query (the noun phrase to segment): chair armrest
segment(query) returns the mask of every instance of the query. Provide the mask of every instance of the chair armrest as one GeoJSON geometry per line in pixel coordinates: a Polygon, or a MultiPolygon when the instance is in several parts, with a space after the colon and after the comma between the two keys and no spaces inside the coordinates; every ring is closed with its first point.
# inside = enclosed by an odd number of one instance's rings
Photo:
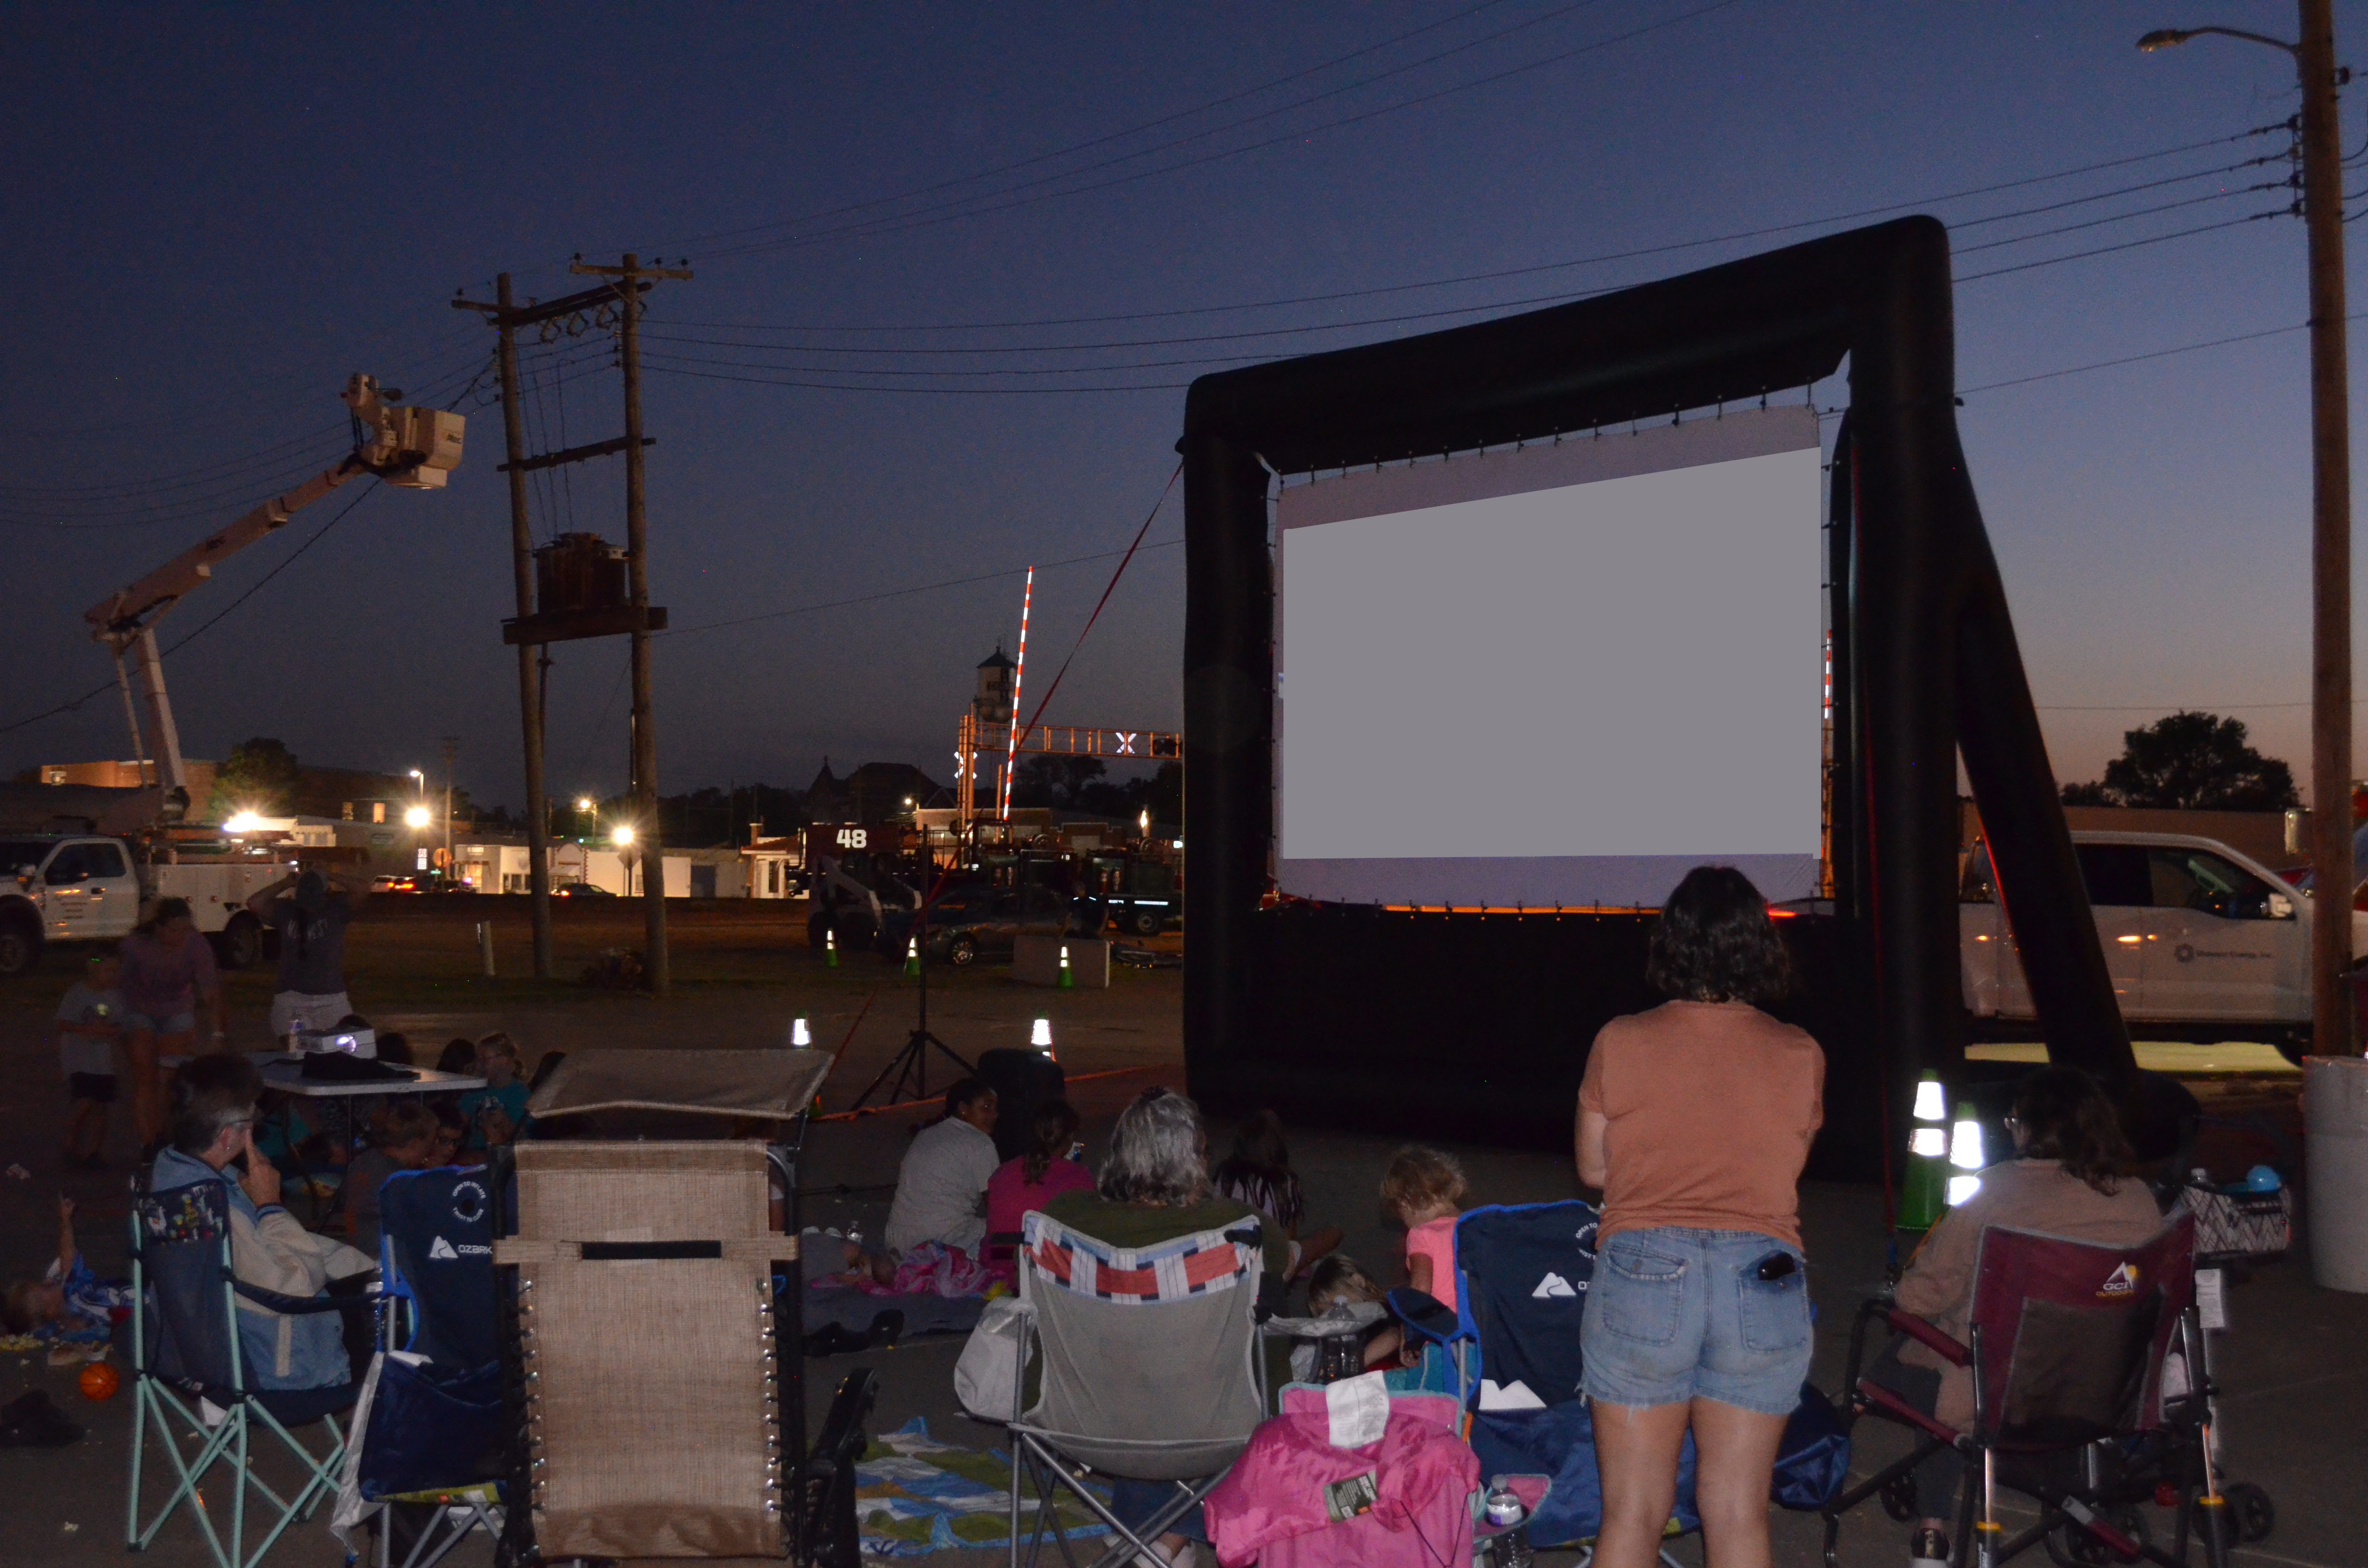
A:
{"type": "Polygon", "coordinates": [[[1461,1336],[1463,1332],[1457,1314],[1430,1294],[1406,1287],[1398,1287],[1388,1291],[1385,1299],[1390,1310],[1409,1331],[1424,1339],[1445,1345],[1461,1336]]]}
{"type": "Polygon", "coordinates": [[[317,1298],[299,1298],[234,1279],[232,1285],[238,1295],[285,1315],[313,1314],[325,1312],[374,1311],[379,1303],[378,1296],[359,1293],[350,1295],[317,1298]]]}
{"type": "Polygon", "coordinates": [[[1971,1366],[1973,1356],[1969,1348],[1921,1318],[1893,1306],[1884,1305],[1882,1315],[1888,1325],[1896,1331],[1917,1340],[1959,1367],[1971,1366]]]}

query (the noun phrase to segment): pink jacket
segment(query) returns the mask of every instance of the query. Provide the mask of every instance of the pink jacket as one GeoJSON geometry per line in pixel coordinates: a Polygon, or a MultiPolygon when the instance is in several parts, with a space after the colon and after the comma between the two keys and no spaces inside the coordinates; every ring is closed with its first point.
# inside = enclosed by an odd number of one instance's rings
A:
{"type": "Polygon", "coordinates": [[[1443,1395],[1393,1396],[1382,1440],[1356,1449],[1334,1449],[1323,1389],[1292,1387],[1283,1392],[1282,1414],[1261,1424],[1231,1470],[1205,1501],[1205,1518],[1220,1564],[1232,1568],[1257,1562],[1264,1568],[1429,1568],[1470,1562],[1474,1544],[1473,1494],[1478,1484],[1478,1459],[1455,1432],[1461,1412],[1454,1397],[1443,1395]],[[1334,1511],[1358,1506],[1360,1477],[1371,1477],[1371,1506],[1335,1523],[1334,1511]]]}

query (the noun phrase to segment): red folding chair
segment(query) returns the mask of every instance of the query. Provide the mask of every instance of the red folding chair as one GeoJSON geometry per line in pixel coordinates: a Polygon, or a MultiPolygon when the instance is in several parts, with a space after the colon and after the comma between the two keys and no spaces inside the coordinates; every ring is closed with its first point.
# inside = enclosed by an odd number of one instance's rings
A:
{"type": "Polygon", "coordinates": [[[2201,1540],[2210,1568],[2223,1568],[2232,1538],[2210,1448],[2208,1377],[2194,1309],[2193,1220],[2182,1208],[2154,1238],[2134,1247],[2107,1246],[1992,1226],[1981,1237],[1966,1344],[1880,1299],[1863,1304],[1854,1328],[1850,1359],[1848,1419],[1870,1415],[1905,1425],[1919,1437],[1912,1451],[1837,1498],[1825,1511],[1827,1562],[1834,1564],[1840,1516],[1878,1494],[1897,1517],[1900,1490],[1920,1463],[1947,1449],[1962,1456],[1968,1483],[1961,1487],[1954,1562],[1992,1568],[2050,1539],[2057,1561],[2152,1563],[2187,1568],[2191,1540],[2201,1540]],[[1867,1329],[1876,1324],[1921,1343],[1974,1376],[1973,1429],[1961,1434],[1864,1374],[1867,1329]],[[2178,1495],[2175,1552],[2154,1545],[2138,1506],[2173,1488],[2178,1495]],[[1997,1517],[1999,1488],[2023,1494],[2039,1506],[2038,1521],[2011,1538],[1997,1517]]]}

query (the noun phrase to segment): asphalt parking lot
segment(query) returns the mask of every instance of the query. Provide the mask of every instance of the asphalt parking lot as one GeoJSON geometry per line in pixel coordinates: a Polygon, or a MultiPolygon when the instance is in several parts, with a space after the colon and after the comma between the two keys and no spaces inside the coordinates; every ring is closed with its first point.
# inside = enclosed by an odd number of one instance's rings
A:
{"type": "MultiPolygon", "coordinates": [[[[894,965],[866,957],[828,971],[803,949],[802,924],[766,912],[747,929],[696,911],[685,916],[680,994],[666,1001],[472,977],[475,946],[468,919],[382,902],[358,932],[354,1002],[379,1025],[408,1032],[427,1061],[447,1037],[506,1028],[529,1054],[597,1044],[661,1051],[687,1046],[763,1047],[784,1043],[791,1018],[807,1017],[816,1045],[846,1053],[823,1099],[841,1108],[905,1040],[916,998],[894,965]]],[[[2235,1327],[2223,1343],[2227,1472],[2268,1486],[2280,1510],[2276,1535],[2238,1561],[2328,1568],[2368,1562],[2360,1544],[2360,1476],[2368,1467],[2368,1300],[2316,1290],[2301,1252],[2231,1293],[2235,1327]]],[[[930,1024],[958,1051],[1021,1043],[1034,1017],[1049,1017],[1096,1157],[1116,1112],[1146,1083],[1182,1087],[1179,977],[1172,971],[1121,971],[1110,990],[1059,993],[1018,985],[994,969],[933,979],[930,1024]]],[[[44,1019],[69,974],[63,965],[0,989],[0,1165],[21,1165],[26,1178],[0,1177],[0,1270],[11,1280],[39,1271],[61,1189],[78,1200],[83,1244],[104,1274],[120,1267],[131,1139],[119,1115],[107,1172],[60,1171],[56,1152],[63,1104],[44,1019]]],[[[95,1405],[74,1393],[71,1371],[15,1356],[0,1372],[0,1395],[40,1386],[89,1432],[66,1449],[0,1449],[0,1563],[120,1562],[131,1408],[124,1395],[95,1405]]],[[[1830,1390],[1839,1380],[1851,1305],[1884,1272],[1879,1206],[1872,1188],[1811,1184],[1803,1210],[1820,1330],[1816,1381],[1830,1390]]],[[[1298,1128],[1292,1141],[1314,1221],[1344,1226],[1347,1250],[1379,1269],[1396,1251],[1377,1208],[1376,1181],[1398,1139],[1387,1129],[1298,1128]]],[[[914,1108],[814,1128],[805,1175],[810,1223],[857,1221],[877,1235],[904,1140],[926,1111],[914,1108]]],[[[856,1365],[874,1366],[882,1380],[875,1431],[923,1415],[939,1439],[987,1449],[997,1435],[960,1414],[951,1392],[954,1338],[807,1362],[809,1420],[819,1422],[831,1385],[856,1365]]],[[[1549,1150],[1462,1146],[1476,1202],[1555,1199],[1575,1192],[1566,1155],[1549,1150]]],[[[2292,1112],[2292,1085],[2261,1061],[2236,1056],[2195,1081],[2233,1124],[2283,1126],[2292,1112]]],[[[1844,1533],[1845,1563],[1898,1562],[1905,1532],[1869,1508],[1844,1533]]],[[[334,1564],[344,1552],[317,1519],[273,1550],[270,1563],[334,1564]]],[[[1778,1516],[1778,1562],[1805,1568],[1818,1560],[1815,1519],[1778,1516]]],[[[186,1517],[160,1535],[149,1560],[174,1568],[208,1561],[186,1517]]],[[[262,1047],[260,977],[240,976],[233,993],[240,1044],[262,1047]]],[[[562,951],[575,958],[632,931],[612,915],[566,937],[562,951]]],[[[523,919],[500,911],[502,962],[523,958],[523,919]]],[[[1891,1447],[1881,1439],[1861,1445],[1859,1469],[1880,1463],[1891,1447]]],[[[946,1568],[1000,1559],[985,1552],[934,1556],[946,1568]]],[[[475,1542],[447,1561],[477,1568],[490,1554],[475,1542]]],[[[1700,1562],[1697,1541],[1674,1548],[1679,1562],[1700,1562]]],[[[2241,1159],[2248,1146],[2234,1142],[2217,1157],[2241,1159]]]]}

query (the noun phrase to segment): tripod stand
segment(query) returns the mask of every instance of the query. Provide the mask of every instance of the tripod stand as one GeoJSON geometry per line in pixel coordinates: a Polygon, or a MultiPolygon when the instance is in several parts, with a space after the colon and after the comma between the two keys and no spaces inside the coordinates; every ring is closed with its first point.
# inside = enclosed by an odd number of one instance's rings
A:
{"type": "Polygon", "coordinates": [[[917,1021],[906,1042],[851,1104],[848,1110],[860,1110],[876,1092],[888,1085],[884,1105],[900,1103],[907,1096],[917,1099],[928,1097],[927,1070],[931,1048],[951,1060],[964,1075],[975,1072],[974,1065],[958,1054],[929,1030],[928,1017],[928,933],[927,916],[930,894],[925,892],[916,910],[914,940],[919,984],[917,1021]]]}

